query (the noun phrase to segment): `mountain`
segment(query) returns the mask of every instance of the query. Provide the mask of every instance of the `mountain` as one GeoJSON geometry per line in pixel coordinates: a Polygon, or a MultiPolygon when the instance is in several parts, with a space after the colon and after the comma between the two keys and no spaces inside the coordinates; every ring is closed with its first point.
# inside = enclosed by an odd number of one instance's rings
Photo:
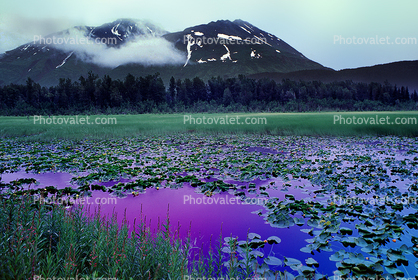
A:
{"type": "Polygon", "coordinates": [[[188,56],[184,66],[191,66],[201,65],[193,69],[201,76],[205,76],[205,71],[215,65],[225,75],[248,74],[265,70],[280,72],[289,72],[298,70],[313,69],[324,69],[323,66],[310,60],[285,42],[273,35],[257,28],[249,23],[241,20],[232,21],[218,21],[203,25],[196,26],[188,28],[181,32],[166,34],[164,37],[175,44],[176,48],[186,52],[188,56]]]}
{"type": "Polygon", "coordinates": [[[96,39],[101,39],[105,38],[110,40],[105,41],[113,41],[117,44],[107,44],[108,47],[116,46],[119,47],[123,46],[126,42],[132,41],[140,37],[152,37],[161,36],[169,32],[158,27],[151,23],[144,21],[137,21],[130,19],[119,19],[119,20],[109,23],[104,24],[98,27],[85,27],[86,31],[85,35],[89,38],[96,39]]]}
{"type": "Polygon", "coordinates": [[[214,76],[233,77],[242,74],[256,79],[269,78],[279,81],[283,79],[330,82],[350,80],[357,82],[382,82],[388,81],[392,84],[408,86],[412,90],[418,90],[418,61],[403,61],[380,65],[335,71],[309,59],[281,39],[243,20],[221,20],[187,28],[182,31],[170,33],[149,22],[129,19],[120,19],[97,27],[85,26],[78,26],[47,36],[41,40],[23,45],[0,56],[0,85],[13,83],[24,84],[29,76],[35,81],[45,86],[56,85],[61,77],[75,80],[91,71],[101,76],[106,74],[116,79],[124,79],[128,73],[138,76],[144,76],[159,72],[166,85],[171,76],[181,79],[199,77],[206,80],[214,76]],[[54,39],[59,40],[84,39],[90,44],[53,44],[47,41],[54,39]],[[91,44],[94,40],[103,44],[91,44]]]}
{"type": "Polygon", "coordinates": [[[168,81],[171,76],[178,78],[191,78],[198,76],[203,79],[208,79],[213,76],[232,77],[241,74],[247,75],[270,72],[284,73],[305,70],[328,69],[309,59],[282,40],[242,20],[228,21],[223,20],[187,28],[181,32],[169,33],[148,22],[125,19],[119,20],[96,27],[80,26],[47,36],[41,40],[29,43],[7,52],[0,59],[0,85],[12,83],[23,84],[29,77],[43,85],[57,85],[59,78],[68,78],[75,80],[91,71],[101,76],[107,74],[114,78],[122,79],[129,73],[139,77],[159,72],[164,81],[168,81]],[[71,40],[88,40],[89,44],[71,44],[71,40]],[[90,43],[94,40],[104,43],[100,45],[90,43]],[[59,43],[50,44],[53,38],[59,43]],[[66,39],[68,43],[59,45],[66,39]]]}
{"type": "Polygon", "coordinates": [[[25,82],[29,76],[34,80],[44,85],[57,85],[59,78],[65,78],[78,79],[80,75],[84,75],[91,71],[100,75],[104,75],[113,69],[86,61],[86,54],[79,48],[90,45],[72,44],[71,39],[77,38],[79,44],[81,39],[89,39],[89,43],[95,40],[105,39],[103,41],[108,48],[118,48],[122,49],[126,43],[137,39],[161,36],[167,32],[147,22],[128,19],[118,19],[120,20],[97,27],[83,26],[77,26],[58,33],[48,35],[41,39],[26,44],[7,52],[0,57],[0,85],[12,83],[21,84],[25,82]],[[58,44],[68,38],[68,44],[58,44]],[[106,44],[106,42],[116,42],[113,44],[106,44]]]}
{"type": "Polygon", "coordinates": [[[391,63],[378,65],[367,67],[363,67],[352,69],[345,69],[337,71],[329,69],[305,70],[286,73],[270,72],[253,74],[248,76],[256,79],[267,78],[272,79],[276,81],[280,81],[284,79],[311,81],[321,81],[325,83],[330,82],[351,80],[355,82],[363,82],[367,83],[374,82],[383,83],[387,81],[394,85],[409,87],[410,93],[414,90],[418,90],[418,61],[401,61],[391,63]]]}

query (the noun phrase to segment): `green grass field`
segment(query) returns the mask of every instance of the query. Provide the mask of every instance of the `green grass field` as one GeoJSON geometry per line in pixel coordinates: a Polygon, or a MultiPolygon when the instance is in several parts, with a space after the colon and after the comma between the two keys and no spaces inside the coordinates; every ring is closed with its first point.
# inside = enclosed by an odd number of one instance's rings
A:
{"type": "Polygon", "coordinates": [[[251,113],[215,114],[155,114],[133,115],[111,115],[89,116],[89,125],[85,116],[79,115],[77,121],[75,116],[55,116],[55,120],[44,115],[42,120],[37,117],[0,117],[0,137],[24,137],[29,140],[45,140],[59,138],[74,139],[93,138],[97,139],[125,137],[147,134],[158,134],[182,132],[226,133],[265,133],[281,135],[347,136],[354,135],[385,135],[418,136],[418,112],[404,111],[406,112],[344,112],[308,113],[251,113]],[[115,124],[95,124],[96,118],[101,122],[112,122],[115,124]],[[81,118],[84,118],[84,124],[81,124],[81,118]],[[75,121],[79,124],[70,124],[75,121]],[[46,122],[56,122],[50,124],[46,122]]]}

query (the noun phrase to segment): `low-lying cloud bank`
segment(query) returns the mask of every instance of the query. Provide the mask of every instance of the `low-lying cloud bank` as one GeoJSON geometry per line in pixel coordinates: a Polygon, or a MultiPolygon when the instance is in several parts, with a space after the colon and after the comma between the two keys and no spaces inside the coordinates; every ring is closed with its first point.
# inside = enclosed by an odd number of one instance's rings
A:
{"type": "Polygon", "coordinates": [[[86,62],[93,63],[101,66],[113,68],[123,65],[130,64],[139,64],[147,66],[158,65],[183,65],[186,59],[185,54],[176,49],[172,43],[161,37],[153,36],[139,36],[133,40],[116,47],[110,47],[100,41],[98,42],[91,38],[86,37],[86,32],[82,30],[72,29],[58,37],[38,39],[37,43],[52,43],[52,47],[68,52],[74,52],[78,58],[86,62]]]}

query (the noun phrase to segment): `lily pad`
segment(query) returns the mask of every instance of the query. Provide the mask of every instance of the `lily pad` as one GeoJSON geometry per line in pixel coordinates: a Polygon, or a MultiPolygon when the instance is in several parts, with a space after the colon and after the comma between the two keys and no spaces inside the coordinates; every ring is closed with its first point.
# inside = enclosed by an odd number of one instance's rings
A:
{"type": "Polygon", "coordinates": [[[279,237],[275,236],[271,236],[268,238],[267,239],[268,244],[277,244],[281,243],[281,239],[279,237]]]}
{"type": "Polygon", "coordinates": [[[282,265],[282,261],[279,259],[275,257],[271,256],[270,256],[266,258],[265,257],[264,261],[266,264],[274,266],[280,266],[282,265]]]}

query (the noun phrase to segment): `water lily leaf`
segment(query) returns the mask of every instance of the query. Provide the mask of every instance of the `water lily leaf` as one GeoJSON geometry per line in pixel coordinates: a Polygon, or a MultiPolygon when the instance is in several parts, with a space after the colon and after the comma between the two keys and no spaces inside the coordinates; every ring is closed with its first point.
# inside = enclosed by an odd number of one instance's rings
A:
{"type": "Polygon", "coordinates": [[[389,252],[387,254],[388,259],[392,261],[397,263],[397,265],[404,264],[402,265],[408,266],[409,262],[404,255],[400,255],[396,253],[393,253],[393,251],[389,252]]]}
{"type": "Polygon", "coordinates": [[[398,249],[405,254],[413,254],[413,250],[412,248],[407,246],[408,245],[404,244],[398,249]]]}
{"type": "Polygon", "coordinates": [[[275,257],[271,256],[270,256],[266,258],[265,257],[264,261],[266,264],[274,266],[280,266],[282,265],[282,261],[279,259],[275,257]]]}
{"type": "Polygon", "coordinates": [[[286,270],[283,274],[283,275],[282,279],[293,280],[295,279],[295,276],[290,273],[287,271],[286,270]]]}
{"type": "Polygon", "coordinates": [[[238,246],[239,246],[243,248],[247,247],[248,245],[247,241],[240,240],[242,241],[238,241],[238,246]]]}
{"type": "Polygon", "coordinates": [[[330,256],[329,259],[332,261],[341,261],[343,260],[345,256],[345,251],[343,250],[341,250],[337,252],[330,256]]]}
{"type": "Polygon", "coordinates": [[[369,267],[375,272],[379,272],[383,273],[384,271],[384,269],[382,265],[380,264],[373,264],[373,265],[369,267]]]}
{"type": "Polygon", "coordinates": [[[253,211],[250,213],[255,214],[259,216],[263,216],[262,215],[263,210],[260,209],[258,210],[253,211]]]}
{"type": "Polygon", "coordinates": [[[231,242],[235,240],[235,238],[229,237],[225,237],[224,240],[226,244],[230,244],[231,242]]]}
{"type": "Polygon", "coordinates": [[[350,237],[345,237],[341,239],[341,243],[346,247],[350,246],[350,247],[354,248],[356,245],[356,238],[349,236],[350,237]]]}
{"type": "Polygon", "coordinates": [[[361,251],[365,252],[366,253],[371,253],[373,250],[374,249],[373,244],[372,246],[371,244],[366,246],[362,248],[361,247],[361,251]]]}
{"type": "Polygon", "coordinates": [[[249,242],[249,246],[254,249],[260,248],[264,247],[265,243],[265,242],[259,239],[254,239],[249,242]]]}
{"type": "Polygon", "coordinates": [[[325,245],[320,245],[318,249],[319,250],[325,251],[328,252],[332,252],[333,250],[331,247],[329,243],[325,245]]]}
{"type": "Polygon", "coordinates": [[[298,260],[293,258],[285,258],[284,261],[285,265],[289,266],[290,267],[294,270],[298,270],[299,269],[303,266],[301,262],[301,261],[298,260]]]}
{"type": "Polygon", "coordinates": [[[321,220],[312,218],[311,219],[307,221],[308,226],[314,227],[315,228],[319,227],[319,221],[321,220]]]}
{"type": "Polygon", "coordinates": [[[254,250],[255,251],[251,251],[250,254],[251,255],[257,258],[258,257],[263,258],[264,256],[264,254],[262,252],[254,250]]]}
{"type": "Polygon", "coordinates": [[[306,239],[304,240],[308,243],[313,243],[319,239],[320,238],[311,238],[310,239],[306,239]]]}
{"type": "Polygon", "coordinates": [[[309,253],[313,254],[311,253],[317,248],[313,248],[315,247],[311,244],[309,244],[306,246],[301,248],[300,251],[305,253],[309,253]]]}
{"type": "Polygon", "coordinates": [[[385,267],[387,272],[393,275],[402,277],[404,276],[404,272],[403,272],[397,268],[395,267],[385,267]]]}
{"type": "Polygon", "coordinates": [[[275,236],[270,236],[267,240],[268,243],[271,244],[277,244],[281,243],[281,239],[279,237],[275,236]]]}
{"type": "Polygon", "coordinates": [[[312,232],[313,230],[313,228],[309,228],[311,229],[301,229],[301,231],[310,235],[313,236],[312,232]]]}
{"type": "Polygon", "coordinates": [[[299,226],[303,226],[305,224],[305,220],[302,218],[295,217],[294,220],[295,224],[299,226]]]}
{"type": "Polygon", "coordinates": [[[319,263],[315,260],[313,258],[309,258],[305,260],[306,264],[309,266],[313,266],[318,267],[319,265],[319,263]]]}
{"type": "Polygon", "coordinates": [[[341,234],[346,235],[346,234],[351,235],[352,235],[353,231],[352,229],[344,227],[341,227],[340,230],[341,234]]]}
{"type": "Polygon", "coordinates": [[[248,236],[249,239],[253,239],[258,238],[256,239],[261,239],[261,236],[259,234],[255,233],[249,233],[248,236]]]}
{"type": "Polygon", "coordinates": [[[271,224],[272,227],[279,228],[287,228],[295,225],[294,220],[288,217],[288,218],[285,219],[283,218],[279,220],[277,220],[272,223],[271,224]]]}
{"type": "Polygon", "coordinates": [[[299,268],[298,271],[302,272],[304,274],[310,274],[316,270],[311,267],[307,266],[303,266],[299,268]]]}
{"type": "Polygon", "coordinates": [[[223,252],[227,254],[231,254],[231,249],[228,247],[223,247],[222,249],[222,253],[223,252]]]}
{"type": "Polygon", "coordinates": [[[366,247],[368,244],[363,238],[359,237],[357,238],[354,239],[354,240],[356,244],[357,245],[361,247],[366,247]]]}
{"type": "Polygon", "coordinates": [[[327,278],[327,276],[325,275],[321,275],[323,274],[316,273],[314,276],[314,280],[326,280],[327,278]]]}
{"type": "Polygon", "coordinates": [[[285,198],[286,198],[290,200],[295,200],[295,199],[294,195],[290,194],[285,194],[285,198]]]}

